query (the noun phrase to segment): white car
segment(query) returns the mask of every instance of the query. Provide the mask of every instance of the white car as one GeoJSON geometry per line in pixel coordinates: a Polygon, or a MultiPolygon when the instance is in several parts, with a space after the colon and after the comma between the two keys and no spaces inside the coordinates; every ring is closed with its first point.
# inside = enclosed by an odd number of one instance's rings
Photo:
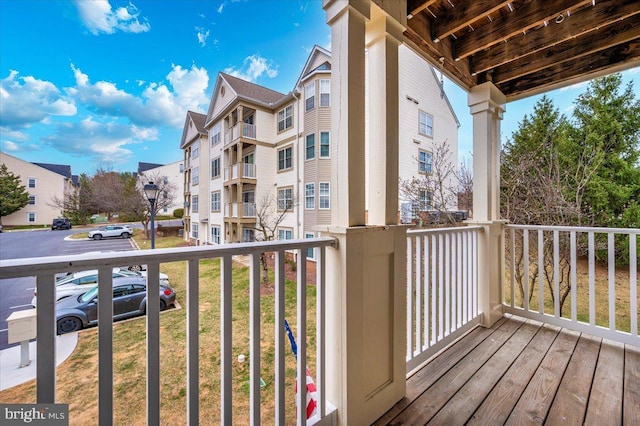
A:
{"type": "MultiPolygon", "coordinates": [[[[98,282],[98,270],[89,270],[76,272],[56,279],[56,301],[74,295],[78,295],[88,291],[96,286],[98,282]]],[[[136,272],[128,270],[124,268],[114,268],[112,278],[129,277],[146,277],[146,271],[136,272]]],[[[160,273],[160,284],[166,287],[170,287],[168,277],[165,273],[160,273]]],[[[37,305],[37,289],[32,299],[31,303],[35,308],[37,305]]]]}
{"type": "Polygon", "coordinates": [[[130,238],[133,234],[133,229],[128,225],[107,225],[109,226],[99,228],[88,233],[88,236],[90,239],[99,240],[104,238],[113,237],[130,238]]]}

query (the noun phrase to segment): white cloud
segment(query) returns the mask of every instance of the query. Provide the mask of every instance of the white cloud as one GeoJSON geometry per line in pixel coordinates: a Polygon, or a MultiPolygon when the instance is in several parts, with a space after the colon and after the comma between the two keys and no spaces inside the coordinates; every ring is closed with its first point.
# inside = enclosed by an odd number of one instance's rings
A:
{"type": "Polygon", "coordinates": [[[244,59],[242,68],[238,69],[234,67],[228,67],[223,71],[226,73],[251,82],[255,82],[260,77],[265,74],[270,78],[274,78],[278,75],[277,66],[274,65],[273,62],[268,60],[257,53],[244,59]]]}
{"type": "Polygon", "coordinates": [[[28,138],[27,134],[26,134],[21,131],[15,130],[5,127],[0,127],[0,135],[4,138],[10,138],[17,141],[26,141],[29,139],[28,138]]]}
{"type": "Polygon", "coordinates": [[[193,66],[189,69],[184,69],[179,65],[172,65],[172,69],[166,77],[168,84],[151,82],[143,91],[140,97],[135,96],[117,87],[113,82],[99,81],[94,84],[90,82],[89,77],[72,64],[77,86],[67,89],[68,93],[76,98],[92,110],[115,117],[127,117],[132,123],[147,126],[162,126],[166,125],[181,127],[184,123],[185,115],[187,110],[204,110],[209,100],[205,92],[208,86],[209,78],[206,69],[193,66]]]}
{"type": "Polygon", "coordinates": [[[12,70],[6,78],[0,80],[0,125],[14,130],[39,122],[43,121],[52,115],[61,116],[74,116],[77,111],[73,101],[62,95],[59,90],[53,83],[37,79],[33,76],[19,77],[18,71],[12,70]]]}
{"type": "Polygon", "coordinates": [[[203,28],[197,27],[195,27],[197,34],[198,43],[203,47],[206,46],[207,40],[210,34],[210,31],[203,28]]]}
{"type": "Polygon", "coordinates": [[[96,162],[107,162],[115,164],[125,163],[131,159],[134,153],[127,146],[156,140],[159,132],[155,128],[143,128],[133,125],[128,125],[115,122],[108,122],[104,123],[95,121],[91,116],[81,121],[74,123],[67,123],[59,125],[54,133],[42,139],[45,143],[62,152],[81,157],[90,157],[96,162]]]}
{"type": "Polygon", "coordinates": [[[300,23],[296,22],[295,22],[292,24],[296,27],[300,27],[300,23]]]}
{"type": "Polygon", "coordinates": [[[220,14],[222,13],[225,5],[224,1],[223,3],[221,3],[217,10],[217,13],[220,14]]]}
{"type": "Polygon", "coordinates": [[[130,2],[128,6],[117,8],[114,13],[111,5],[108,0],[75,0],[75,4],[78,10],[81,21],[92,34],[97,35],[101,33],[112,34],[118,30],[123,32],[138,33],[150,31],[151,25],[145,17],[140,23],[138,10],[134,4],[130,2]]]}
{"type": "Polygon", "coordinates": [[[8,140],[2,142],[2,146],[4,151],[13,152],[21,151],[21,149],[20,145],[8,140]]]}

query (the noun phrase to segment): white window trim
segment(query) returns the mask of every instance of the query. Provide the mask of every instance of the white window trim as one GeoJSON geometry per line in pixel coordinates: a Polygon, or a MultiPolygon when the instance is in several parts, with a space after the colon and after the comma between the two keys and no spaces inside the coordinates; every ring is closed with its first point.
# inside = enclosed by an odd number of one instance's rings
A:
{"type": "Polygon", "coordinates": [[[433,115],[426,112],[427,111],[419,110],[419,119],[418,132],[419,134],[427,137],[432,138],[434,137],[434,119],[433,115]],[[423,113],[425,116],[425,130],[426,131],[422,132],[421,125],[421,119],[423,113]],[[429,117],[431,117],[431,134],[429,134],[429,117]]]}
{"type": "Polygon", "coordinates": [[[277,211],[281,211],[281,212],[286,210],[291,211],[293,208],[293,186],[286,186],[282,187],[277,188],[277,211]],[[286,191],[290,191],[291,196],[283,199],[286,202],[287,199],[289,199],[291,203],[290,207],[281,208],[281,200],[280,196],[281,192],[285,192],[286,191]]]}
{"type": "Polygon", "coordinates": [[[319,182],[318,189],[318,209],[323,210],[330,210],[331,206],[330,195],[331,197],[331,191],[330,182],[319,182]],[[328,203],[328,207],[324,207],[320,206],[322,205],[321,201],[323,196],[321,193],[322,188],[321,190],[323,184],[329,185],[328,186],[328,190],[329,188],[328,194],[323,197],[327,197],[328,203]]]}
{"type": "Polygon", "coordinates": [[[36,223],[37,221],[37,216],[36,212],[27,212],[27,222],[30,223],[36,223]],[[30,220],[30,216],[33,215],[33,221],[30,220]]]}
{"type": "Polygon", "coordinates": [[[221,157],[219,156],[217,157],[212,159],[211,162],[211,166],[212,174],[211,179],[217,179],[217,178],[221,177],[222,172],[221,169],[221,157]],[[217,161],[218,163],[217,169],[218,173],[215,175],[213,175],[214,167],[213,168],[213,163],[217,161]]]}
{"type": "Polygon", "coordinates": [[[319,82],[319,107],[330,107],[331,105],[331,80],[329,79],[320,79],[319,82]],[[327,105],[323,105],[322,102],[322,95],[324,94],[328,94],[329,101],[327,105]],[[321,83],[326,82],[324,81],[328,82],[328,89],[330,89],[326,92],[323,92],[322,89],[323,84],[321,83]]]}
{"type": "Polygon", "coordinates": [[[319,158],[324,159],[330,159],[331,151],[331,132],[329,131],[321,131],[320,133],[320,137],[318,145],[319,147],[319,158]],[[328,134],[329,138],[329,152],[327,156],[323,156],[322,153],[322,134],[328,134]]]}
{"type": "Polygon", "coordinates": [[[221,210],[221,191],[214,191],[212,192],[211,193],[211,208],[212,212],[220,212],[221,210]],[[214,208],[213,201],[214,194],[216,194],[218,195],[217,206],[218,206],[216,210],[216,208],[214,208]]]}
{"type": "Polygon", "coordinates": [[[305,112],[312,111],[315,107],[315,91],[316,93],[315,86],[315,81],[313,81],[306,85],[305,86],[305,112]],[[309,107],[306,102],[313,97],[313,105],[309,107]]]}
{"type": "Polygon", "coordinates": [[[316,203],[315,200],[316,197],[315,182],[311,182],[309,183],[305,183],[305,210],[315,210],[316,203]],[[307,187],[310,187],[309,186],[313,188],[313,194],[310,196],[307,193],[307,187]],[[313,206],[311,207],[310,208],[307,204],[307,200],[310,198],[313,200],[313,206]]]}
{"type": "Polygon", "coordinates": [[[305,154],[305,161],[313,160],[316,159],[316,145],[315,133],[310,133],[306,135],[305,136],[304,142],[305,154]],[[307,145],[309,137],[313,137],[313,153],[311,157],[308,156],[308,145],[307,145]]]}

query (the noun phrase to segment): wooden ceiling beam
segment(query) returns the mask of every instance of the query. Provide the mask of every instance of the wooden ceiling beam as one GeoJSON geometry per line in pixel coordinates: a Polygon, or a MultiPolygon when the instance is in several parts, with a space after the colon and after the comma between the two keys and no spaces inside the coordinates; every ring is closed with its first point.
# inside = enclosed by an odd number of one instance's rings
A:
{"type": "Polygon", "coordinates": [[[434,21],[433,33],[434,33],[433,41],[437,42],[454,33],[470,25],[474,22],[486,17],[502,8],[507,6],[513,0],[476,0],[472,1],[460,2],[455,6],[442,13],[440,13],[434,21]]]}
{"type": "Polygon", "coordinates": [[[616,22],[640,13],[637,0],[602,0],[594,6],[583,9],[569,17],[565,17],[563,22],[559,24],[552,22],[547,26],[511,40],[484,51],[476,53],[473,57],[473,73],[478,73],[490,70],[526,56],[534,54],[569,40],[583,36],[597,28],[610,25],[616,22]]]}
{"type": "Polygon", "coordinates": [[[620,67],[623,63],[640,62],[640,40],[635,40],[628,43],[581,57],[575,60],[549,67],[535,74],[512,80],[496,86],[511,99],[521,98],[530,93],[539,91],[541,87],[550,87],[557,86],[563,82],[574,80],[604,71],[614,66],[620,67]]]}
{"type": "Polygon", "coordinates": [[[436,0],[408,0],[407,4],[408,18],[411,19],[419,13],[431,6],[438,1],[436,0]]]}
{"type": "Polygon", "coordinates": [[[466,88],[472,87],[475,83],[475,79],[471,77],[470,70],[466,61],[457,62],[453,60],[453,53],[452,40],[446,39],[438,43],[433,42],[430,37],[431,31],[431,21],[427,18],[425,14],[419,14],[407,21],[407,28],[404,33],[405,37],[415,44],[424,54],[430,58],[433,65],[438,68],[442,68],[446,75],[466,88]],[[444,58],[443,64],[440,60],[440,58],[444,58]]]}
{"type": "Polygon", "coordinates": [[[533,58],[529,57],[522,58],[496,68],[492,72],[492,80],[496,85],[537,72],[549,67],[560,64],[607,49],[635,40],[640,39],[640,13],[631,17],[608,26],[592,31],[586,37],[575,38],[547,49],[541,52],[533,58]]]}
{"type": "MultiPolygon", "coordinates": [[[[491,25],[485,25],[459,38],[456,42],[456,60],[463,59],[475,53],[483,50],[502,42],[542,24],[547,20],[554,19],[561,13],[569,10],[573,11],[578,8],[591,3],[592,0],[561,1],[557,0],[533,0],[524,4],[512,13],[493,21],[491,25]]],[[[615,0],[603,0],[607,3],[615,2],[615,0]]]]}

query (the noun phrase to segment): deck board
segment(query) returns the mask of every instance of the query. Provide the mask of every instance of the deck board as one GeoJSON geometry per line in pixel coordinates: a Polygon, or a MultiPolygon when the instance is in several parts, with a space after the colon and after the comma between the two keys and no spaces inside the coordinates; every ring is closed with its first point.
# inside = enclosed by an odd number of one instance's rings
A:
{"type": "Polygon", "coordinates": [[[616,343],[585,334],[508,315],[490,329],[477,328],[435,357],[408,379],[406,396],[374,424],[379,425],[436,425],[571,424],[611,424],[640,425],[640,348],[616,343]]]}

